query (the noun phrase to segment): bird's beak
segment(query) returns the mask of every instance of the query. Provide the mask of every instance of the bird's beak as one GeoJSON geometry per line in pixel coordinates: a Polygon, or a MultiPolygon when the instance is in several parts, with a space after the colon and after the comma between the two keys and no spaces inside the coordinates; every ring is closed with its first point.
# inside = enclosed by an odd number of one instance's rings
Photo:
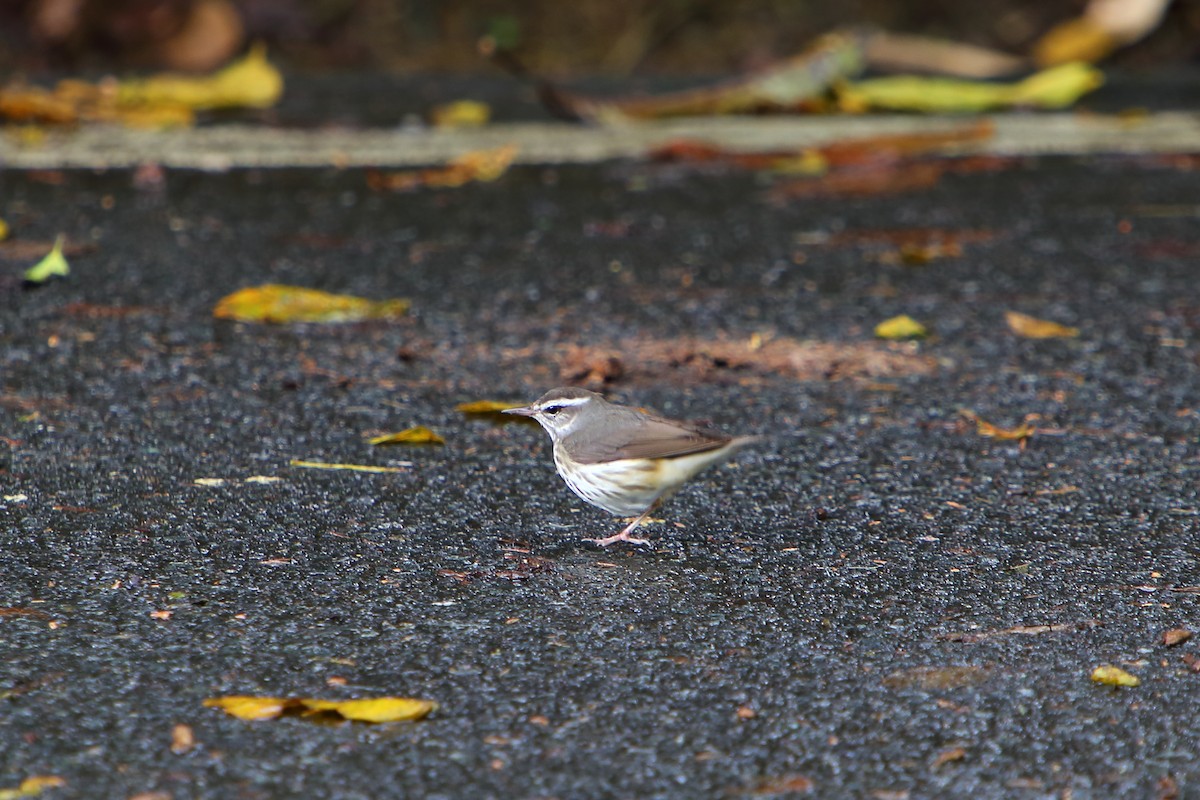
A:
{"type": "Polygon", "coordinates": [[[527,417],[533,417],[537,413],[536,410],[529,406],[502,410],[502,413],[522,416],[527,417]]]}

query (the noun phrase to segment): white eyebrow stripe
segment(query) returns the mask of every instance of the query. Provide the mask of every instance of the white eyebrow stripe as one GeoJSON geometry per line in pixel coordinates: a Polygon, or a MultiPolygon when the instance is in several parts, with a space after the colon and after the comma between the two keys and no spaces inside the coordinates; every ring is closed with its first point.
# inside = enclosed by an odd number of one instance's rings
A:
{"type": "Polygon", "coordinates": [[[557,406],[577,406],[589,402],[590,398],[584,397],[578,398],[558,399],[547,401],[539,407],[545,408],[557,406]]]}

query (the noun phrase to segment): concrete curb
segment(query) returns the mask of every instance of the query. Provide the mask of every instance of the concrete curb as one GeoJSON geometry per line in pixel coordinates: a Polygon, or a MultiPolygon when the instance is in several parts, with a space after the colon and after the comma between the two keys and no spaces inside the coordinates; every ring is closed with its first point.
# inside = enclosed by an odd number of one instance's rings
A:
{"type": "MultiPolygon", "coordinates": [[[[73,131],[53,131],[38,145],[25,145],[12,136],[0,137],[0,165],[11,168],[117,168],[152,162],[168,167],[219,170],[241,167],[400,167],[437,164],[468,151],[511,143],[520,144],[518,164],[590,163],[609,159],[637,157],[652,148],[680,138],[698,139],[733,150],[750,151],[795,148],[879,134],[943,131],[967,125],[974,117],[929,117],[902,114],[848,117],[757,118],[753,117],[699,118],[601,127],[551,123],[510,123],[469,130],[438,131],[425,129],[309,130],[263,128],[249,125],[222,125],[170,131],[141,131],[112,126],[86,126],[73,131]]],[[[953,148],[953,152],[967,154],[1026,155],[1139,154],[1200,151],[1200,112],[1160,112],[1137,118],[1063,113],[1012,114],[993,117],[997,131],[989,140],[953,148]]]]}

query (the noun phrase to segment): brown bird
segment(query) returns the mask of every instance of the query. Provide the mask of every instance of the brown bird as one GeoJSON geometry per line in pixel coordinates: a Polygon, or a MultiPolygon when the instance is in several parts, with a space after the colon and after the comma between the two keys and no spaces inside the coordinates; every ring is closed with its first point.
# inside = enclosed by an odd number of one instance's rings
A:
{"type": "Polygon", "coordinates": [[[629,535],[660,504],[703,468],[725,461],[758,437],[731,437],[717,431],[659,417],[631,408],[611,404],[594,392],[569,387],[553,389],[528,406],[504,411],[535,419],[549,434],[553,443],[553,457],[558,474],[578,497],[615,515],[637,517],[615,536],[585,540],[603,547],[619,541],[642,545],[648,542],[629,535]]]}

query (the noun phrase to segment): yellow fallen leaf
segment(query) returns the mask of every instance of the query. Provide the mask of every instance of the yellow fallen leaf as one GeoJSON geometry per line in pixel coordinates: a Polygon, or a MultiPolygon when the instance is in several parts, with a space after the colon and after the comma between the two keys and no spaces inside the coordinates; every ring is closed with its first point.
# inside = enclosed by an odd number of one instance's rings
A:
{"type": "Polygon", "coordinates": [[[927,328],[908,315],[900,315],[879,323],[874,330],[874,335],[879,338],[890,340],[921,338],[927,335],[927,328]]]}
{"type": "Polygon", "coordinates": [[[512,403],[499,401],[483,400],[462,403],[456,406],[456,410],[464,414],[474,415],[497,414],[509,409],[523,407],[524,403],[512,403]]]}
{"type": "Polygon", "coordinates": [[[6,221],[0,218],[0,241],[6,239],[9,233],[9,227],[6,221]]]}
{"type": "Polygon", "coordinates": [[[379,301],[348,295],[342,295],[301,287],[276,284],[245,288],[222,298],[214,308],[213,317],[240,321],[278,323],[294,322],[337,323],[397,317],[406,313],[410,305],[409,300],[397,299],[379,301]]]}
{"type": "Polygon", "coordinates": [[[281,73],[267,60],[265,47],[260,44],[252,47],[245,57],[208,76],[196,76],[164,74],[144,79],[123,81],[117,87],[118,103],[125,106],[178,106],[198,110],[241,107],[266,108],[275,104],[283,93],[283,79],[281,73]]]}
{"type": "Polygon", "coordinates": [[[299,701],[311,712],[334,712],[348,720],[379,723],[379,722],[414,721],[422,718],[438,707],[436,702],[427,700],[393,697],[380,697],[338,701],[329,701],[313,699],[303,699],[299,701]]]}
{"type": "Polygon", "coordinates": [[[1076,60],[1097,61],[1117,48],[1137,41],[1160,27],[1171,0],[1089,0],[1082,16],[1066,21],[1053,28],[1034,44],[1033,53],[1036,62],[1042,66],[1076,60]]]}
{"type": "Polygon", "coordinates": [[[445,444],[444,438],[426,426],[416,426],[399,432],[375,437],[369,440],[369,444],[377,446],[382,445],[407,444],[445,444]]]}
{"type": "Polygon", "coordinates": [[[965,409],[961,409],[959,414],[976,423],[977,433],[982,436],[1002,440],[1024,440],[1033,436],[1037,431],[1036,427],[1025,422],[1015,428],[1007,429],[999,427],[982,419],[972,411],[965,409]]]}
{"type": "Polygon", "coordinates": [[[1033,54],[1035,63],[1042,66],[1048,66],[1077,61],[1094,63],[1102,59],[1118,47],[1120,43],[1114,35],[1086,18],[1076,18],[1059,24],[1042,36],[1034,45],[1033,54]]]}
{"type": "Polygon", "coordinates": [[[66,277],[70,271],[69,265],[62,253],[64,237],[59,235],[56,239],[52,250],[36,264],[28,268],[24,274],[24,281],[31,283],[43,283],[53,277],[66,277]]]}
{"type": "Polygon", "coordinates": [[[202,704],[206,707],[218,708],[237,718],[251,721],[278,718],[294,701],[285,698],[242,696],[226,696],[222,697],[205,699],[202,704]]]}
{"type": "Polygon", "coordinates": [[[1141,684],[1140,678],[1118,667],[1109,665],[1103,665],[1095,668],[1091,674],[1091,680],[1099,684],[1124,687],[1135,687],[1141,684]]]}
{"type": "Polygon", "coordinates": [[[1015,333],[1026,338],[1040,339],[1051,338],[1067,338],[1076,337],[1080,334],[1078,328],[1065,326],[1051,321],[1039,319],[1019,312],[1011,311],[1005,311],[1005,318],[1009,328],[1015,333]]]}
{"type": "Polygon", "coordinates": [[[431,113],[431,121],[436,128],[452,128],[477,127],[487,124],[490,119],[491,109],[489,105],[483,102],[468,100],[460,100],[435,107],[431,113]]]}
{"type": "Polygon", "coordinates": [[[207,707],[218,708],[237,718],[250,721],[274,719],[284,715],[302,714],[307,715],[330,713],[336,714],[347,720],[370,722],[414,721],[422,718],[438,707],[434,701],[393,697],[369,698],[344,701],[331,701],[309,698],[292,698],[237,696],[226,696],[206,699],[203,704],[207,707]]]}
{"type": "Polygon", "coordinates": [[[15,788],[0,789],[0,800],[18,800],[37,796],[47,789],[66,786],[66,782],[63,778],[56,776],[33,776],[23,780],[19,786],[15,788]]]}
{"type": "Polygon", "coordinates": [[[1082,96],[1102,86],[1104,82],[1103,72],[1083,62],[1071,62],[1035,73],[1014,86],[1008,104],[1023,107],[1052,108],[1064,108],[1073,104],[1082,96]]]}
{"type": "MultiPolygon", "coordinates": [[[[289,462],[291,466],[304,468],[363,472],[368,473],[398,473],[408,471],[403,467],[381,466],[342,463],[336,463],[294,459],[289,462]]],[[[408,462],[401,462],[408,466],[412,465],[408,462]]]]}
{"type": "Polygon", "coordinates": [[[1080,62],[1072,62],[1038,72],[1021,81],[1010,84],[905,75],[900,75],[843,84],[837,90],[838,104],[843,110],[857,112],[878,109],[933,113],[978,112],[1001,107],[1022,106],[1045,108],[1061,108],[1071,105],[1083,95],[1099,87],[1103,82],[1103,74],[1095,68],[1080,62]]]}

